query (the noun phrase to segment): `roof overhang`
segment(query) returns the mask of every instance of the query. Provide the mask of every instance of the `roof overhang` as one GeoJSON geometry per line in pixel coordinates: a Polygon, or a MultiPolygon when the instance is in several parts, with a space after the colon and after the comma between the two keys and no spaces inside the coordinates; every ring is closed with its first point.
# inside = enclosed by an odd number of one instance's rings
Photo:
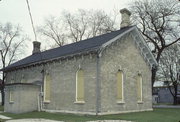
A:
{"type": "Polygon", "coordinates": [[[90,53],[94,53],[98,52],[98,46],[97,48],[93,48],[89,50],[84,50],[80,52],[69,55],[61,56],[59,57],[46,60],[42,60],[37,62],[33,62],[31,63],[18,66],[10,68],[6,67],[5,69],[0,69],[0,71],[5,71],[6,72],[19,69],[28,67],[38,65],[45,64],[49,62],[58,61],[59,60],[68,58],[73,57],[79,55],[85,55],[90,53]]]}
{"type": "Polygon", "coordinates": [[[133,33],[135,34],[131,35],[135,43],[139,49],[141,53],[141,54],[146,61],[150,66],[151,68],[155,68],[159,65],[158,64],[155,58],[147,44],[144,38],[143,37],[142,33],[139,31],[137,27],[133,30],[133,33]]]}
{"type": "Polygon", "coordinates": [[[134,26],[132,27],[120,34],[111,39],[105,43],[104,43],[99,47],[94,47],[90,49],[84,50],[82,50],[79,52],[68,55],[64,55],[56,58],[52,58],[47,60],[43,60],[35,62],[32,62],[27,64],[23,64],[19,66],[13,67],[7,67],[4,69],[0,69],[0,71],[4,71],[6,72],[23,68],[31,66],[39,65],[54,61],[55,61],[78,55],[93,53],[97,53],[98,51],[98,55],[101,56],[102,53],[105,48],[110,45],[114,42],[123,37],[127,34],[131,34],[130,35],[133,39],[135,43],[139,49],[141,54],[144,58],[147,63],[148,63],[151,68],[156,67],[158,65],[154,57],[146,43],[143,37],[143,36],[136,26],[134,26]]]}

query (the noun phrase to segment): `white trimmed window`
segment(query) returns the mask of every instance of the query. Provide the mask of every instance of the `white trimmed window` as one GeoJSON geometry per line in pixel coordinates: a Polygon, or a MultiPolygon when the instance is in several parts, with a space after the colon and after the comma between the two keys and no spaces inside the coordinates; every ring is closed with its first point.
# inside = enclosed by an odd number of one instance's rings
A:
{"type": "Polygon", "coordinates": [[[76,102],[79,103],[84,103],[84,71],[81,69],[79,69],[76,73],[76,102]]]}
{"type": "Polygon", "coordinates": [[[140,74],[138,74],[137,79],[137,100],[138,102],[142,102],[142,75],[140,74]]]}
{"type": "Polygon", "coordinates": [[[12,77],[10,82],[11,84],[15,83],[14,77],[13,79],[12,77]]]}
{"type": "Polygon", "coordinates": [[[13,91],[10,90],[9,93],[9,102],[12,103],[14,102],[13,98],[14,94],[13,91]]]}
{"type": "Polygon", "coordinates": [[[51,82],[51,77],[49,73],[48,72],[45,76],[44,81],[44,102],[50,102],[50,92],[51,88],[50,90],[51,82]]]}
{"type": "Polygon", "coordinates": [[[25,83],[25,76],[26,75],[22,74],[20,82],[23,83],[25,83]]]}
{"type": "Polygon", "coordinates": [[[117,75],[117,102],[123,102],[124,100],[124,93],[122,92],[124,92],[123,88],[124,76],[123,77],[124,74],[122,70],[118,70],[117,75]]]}

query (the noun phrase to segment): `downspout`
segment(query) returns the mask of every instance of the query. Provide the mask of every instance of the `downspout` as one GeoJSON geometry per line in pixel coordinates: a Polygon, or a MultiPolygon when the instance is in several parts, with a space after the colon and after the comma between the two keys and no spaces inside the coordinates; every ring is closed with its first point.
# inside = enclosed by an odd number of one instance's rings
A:
{"type": "Polygon", "coordinates": [[[44,95],[43,90],[44,82],[45,72],[44,63],[43,66],[41,73],[42,73],[42,84],[40,86],[40,91],[39,95],[40,101],[40,111],[43,111],[43,99],[44,95]]]}
{"type": "Polygon", "coordinates": [[[43,109],[42,105],[43,105],[42,101],[43,103],[43,90],[44,76],[44,65],[43,68],[41,72],[42,76],[41,80],[42,78],[42,82],[39,84],[35,84],[40,87],[40,90],[37,96],[38,106],[38,111],[42,111],[43,109]]]}
{"type": "Polygon", "coordinates": [[[101,53],[97,53],[96,68],[96,114],[97,116],[99,112],[100,114],[101,102],[101,90],[100,75],[100,62],[99,64],[100,61],[101,53]]]}
{"type": "MultiPolygon", "coordinates": [[[[45,74],[45,64],[42,64],[42,72],[41,70],[42,76],[42,83],[40,85],[40,89],[39,98],[40,102],[39,100],[40,104],[40,111],[41,111],[45,110],[43,108],[43,104],[44,92],[43,94],[44,90],[43,92],[44,88],[44,84],[45,74]]],[[[42,58],[42,53],[40,52],[41,60],[42,58]]]]}
{"type": "Polygon", "coordinates": [[[44,65],[43,68],[41,72],[42,76],[42,83],[38,86],[40,86],[40,91],[38,95],[38,111],[42,111],[42,107],[43,95],[43,90],[44,76],[44,65]]]}

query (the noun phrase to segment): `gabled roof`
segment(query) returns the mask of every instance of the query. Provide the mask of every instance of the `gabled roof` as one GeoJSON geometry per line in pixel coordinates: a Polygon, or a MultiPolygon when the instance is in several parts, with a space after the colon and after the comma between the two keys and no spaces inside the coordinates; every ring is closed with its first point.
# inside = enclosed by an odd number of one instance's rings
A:
{"type": "Polygon", "coordinates": [[[135,28],[137,28],[134,26],[128,26],[130,27],[125,27],[119,30],[115,31],[105,34],[91,38],[74,43],[70,44],[60,47],[52,49],[42,52],[31,55],[10,65],[5,68],[6,69],[0,69],[6,71],[8,70],[11,70],[15,68],[25,67],[29,65],[42,62],[46,62],[46,61],[55,59],[68,56],[91,51],[97,51],[103,47],[114,39],[115,39],[134,29],[135,28]]]}

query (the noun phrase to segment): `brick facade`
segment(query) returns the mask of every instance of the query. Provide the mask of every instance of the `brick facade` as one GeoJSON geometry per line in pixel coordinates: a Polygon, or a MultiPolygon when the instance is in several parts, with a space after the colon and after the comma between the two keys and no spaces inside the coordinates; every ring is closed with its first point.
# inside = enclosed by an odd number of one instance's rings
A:
{"type": "Polygon", "coordinates": [[[92,53],[78,55],[71,57],[49,62],[27,67],[7,72],[6,84],[10,84],[17,83],[21,84],[24,83],[29,83],[33,85],[16,85],[6,86],[5,108],[5,112],[20,113],[36,110],[52,111],[85,114],[108,114],[130,112],[152,110],[151,79],[151,69],[144,59],[138,47],[134,41],[131,33],[127,33],[122,37],[118,39],[106,47],[100,54],[96,52],[92,53]],[[84,99],[85,103],[75,103],[76,89],[76,73],[80,67],[84,72],[84,99]],[[124,103],[117,103],[117,97],[116,74],[119,69],[124,72],[124,103]],[[50,94],[50,102],[44,104],[42,100],[43,94],[42,92],[44,76],[45,71],[49,73],[51,77],[50,94]],[[136,77],[138,73],[142,73],[142,102],[140,103],[137,102],[137,86],[136,77]],[[14,103],[10,103],[8,95],[11,88],[15,93],[14,99],[14,103]],[[34,104],[33,109],[28,106],[33,103],[34,104]],[[23,104],[20,109],[16,106],[21,106],[18,104],[23,104]],[[31,101],[32,97],[35,102],[31,101]]]}

